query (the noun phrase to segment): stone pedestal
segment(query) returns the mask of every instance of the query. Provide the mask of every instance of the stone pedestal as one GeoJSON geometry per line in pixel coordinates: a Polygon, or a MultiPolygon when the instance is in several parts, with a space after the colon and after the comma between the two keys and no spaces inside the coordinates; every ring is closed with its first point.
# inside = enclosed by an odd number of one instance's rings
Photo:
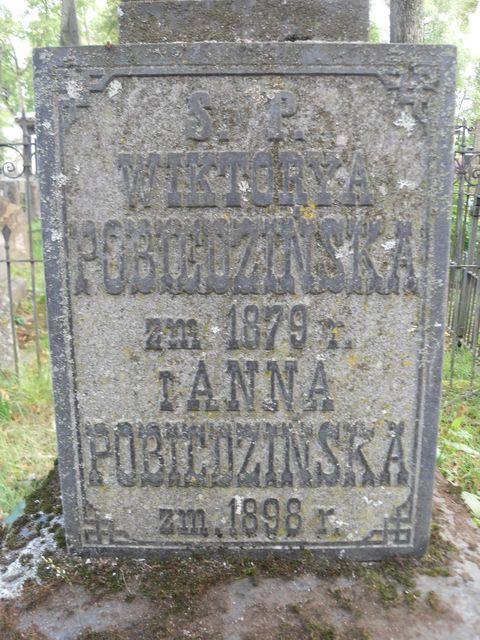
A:
{"type": "Polygon", "coordinates": [[[368,0],[239,0],[165,0],[146,2],[131,0],[120,5],[120,42],[125,43],[147,43],[185,41],[189,42],[212,41],[297,41],[314,40],[337,41],[366,41],[368,37],[369,15],[368,0]]]}

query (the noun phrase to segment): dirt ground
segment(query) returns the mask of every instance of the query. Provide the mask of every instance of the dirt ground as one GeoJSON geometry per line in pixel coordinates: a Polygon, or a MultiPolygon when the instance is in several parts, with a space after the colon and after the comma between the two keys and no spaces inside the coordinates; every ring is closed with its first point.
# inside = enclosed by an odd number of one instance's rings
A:
{"type": "MultiPolygon", "coordinates": [[[[250,576],[243,563],[239,576],[210,573],[200,589],[201,562],[196,576],[195,589],[186,592],[169,574],[163,575],[162,589],[139,589],[133,570],[127,564],[108,567],[114,588],[100,590],[70,577],[69,571],[53,553],[48,561],[56,575],[39,586],[30,581],[20,596],[0,602],[0,640],[151,640],[188,638],[194,640],[302,640],[480,640],[480,529],[474,525],[459,498],[451,492],[445,480],[438,475],[434,503],[436,528],[442,551],[429,554],[437,561],[397,565],[390,563],[349,565],[348,569],[340,571],[331,566],[330,573],[313,567],[310,572],[308,562],[284,571],[269,572],[265,562],[259,571],[253,566],[250,576]]],[[[137,572],[166,573],[168,565],[143,566],[137,561],[137,572]]],[[[0,572],[8,571],[5,555],[0,572]]]]}

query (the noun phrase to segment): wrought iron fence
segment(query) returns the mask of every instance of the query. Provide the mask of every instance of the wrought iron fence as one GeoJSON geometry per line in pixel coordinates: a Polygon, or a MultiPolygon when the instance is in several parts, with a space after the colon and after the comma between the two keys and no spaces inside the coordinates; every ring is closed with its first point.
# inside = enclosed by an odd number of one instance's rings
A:
{"type": "MultiPolygon", "coordinates": [[[[479,354],[480,320],[480,232],[479,228],[480,208],[480,123],[471,128],[464,120],[455,130],[454,183],[452,211],[450,265],[447,320],[451,352],[450,365],[452,378],[459,347],[471,352],[471,374],[473,379],[479,354]]],[[[38,289],[36,268],[44,260],[35,234],[40,234],[40,225],[35,223],[37,213],[32,205],[32,185],[36,180],[34,120],[24,116],[17,121],[22,130],[22,141],[17,143],[0,143],[0,177],[12,182],[21,181],[24,195],[21,205],[26,213],[28,248],[26,257],[12,257],[11,238],[12,230],[6,223],[0,230],[0,250],[3,241],[3,257],[0,251],[0,275],[2,266],[6,272],[5,283],[7,305],[0,305],[0,323],[9,325],[11,355],[15,372],[19,372],[19,349],[16,312],[13,290],[13,276],[15,269],[23,267],[23,273],[28,275],[32,315],[32,332],[37,368],[41,369],[41,354],[39,338],[39,322],[38,303],[39,295],[44,293],[38,289]]],[[[2,365],[0,348],[0,370],[2,365]]]]}
{"type": "Polygon", "coordinates": [[[25,237],[24,250],[21,255],[17,255],[13,243],[15,230],[11,224],[3,222],[0,227],[0,321],[3,329],[0,353],[0,369],[8,368],[6,364],[12,362],[15,373],[19,375],[20,357],[18,329],[19,319],[16,313],[16,303],[14,289],[17,274],[21,274],[21,279],[26,280],[28,285],[28,299],[31,306],[31,336],[34,346],[35,359],[38,370],[42,367],[39,326],[38,300],[43,291],[39,291],[37,265],[43,265],[40,237],[39,208],[34,206],[33,195],[36,184],[36,154],[34,120],[24,114],[16,120],[22,131],[22,140],[18,142],[8,142],[0,143],[0,168],[1,188],[5,197],[4,202],[13,200],[25,214],[25,237]],[[5,352],[10,347],[11,354],[5,352]],[[17,194],[12,198],[11,193],[17,194]]]}
{"type": "Polygon", "coordinates": [[[471,376],[473,380],[479,352],[480,308],[480,248],[479,227],[480,205],[480,122],[475,127],[471,127],[464,121],[455,128],[454,181],[452,212],[449,286],[448,295],[448,314],[447,319],[451,342],[450,378],[453,378],[456,357],[459,347],[470,350],[471,355],[471,376]]]}

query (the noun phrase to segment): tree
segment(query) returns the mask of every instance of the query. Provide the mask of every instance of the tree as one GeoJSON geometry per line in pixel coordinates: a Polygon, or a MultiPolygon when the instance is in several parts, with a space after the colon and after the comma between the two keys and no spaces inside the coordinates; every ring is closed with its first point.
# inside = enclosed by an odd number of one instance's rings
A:
{"type": "Polygon", "coordinates": [[[80,45],[80,42],[75,1],[76,0],[62,0],[61,24],[60,39],[60,45],[65,46],[80,45]]]}
{"type": "Polygon", "coordinates": [[[390,42],[419,43],[423,42],[424,6],[423,0],[390,0],[390,42]]]}
{"type": "MultiPolygon", "coordinates": [[[[57,0],[26,0],[26,8],[20,16],[16,18],[8,6],[10,0],[0,0],[0,131],[13,125],[15,115],[23,111],[33,111],[33,91],[31,51],[34,47],[57,46],[59,42],[61,29],[61,3],[57,0]]],[[[88,44],[103,44],[109,41],[116,42],[117,21],[116,8],[117,4],[116,0],[107,0],[107,5],[98,10],[95,0],[77,0],[77,10],[79,18],[79,41],[88,44]]]]}
{"type": "Polygon", "coordinates": [[[429,44],[453,44],[457,46],[457,116],[466,117],[468,121],[473,123],[480,115],[480,61],[471,51],[465,36],[472,32],[471,17],[477,8],[478,0],[425,0],[425,42],[429,44]]]}

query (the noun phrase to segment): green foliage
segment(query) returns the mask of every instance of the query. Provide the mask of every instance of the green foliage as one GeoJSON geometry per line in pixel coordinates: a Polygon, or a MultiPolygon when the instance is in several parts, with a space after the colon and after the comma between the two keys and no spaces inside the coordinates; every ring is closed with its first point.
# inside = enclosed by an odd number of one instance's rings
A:
{"type": "Polygon", "coordinates": [[[474,494],[463,491],[462,494],[462,498],[471,511],[475,519],[480,520],[480,497],[474,494]]]}
{"type": "MultiPolygon", "coordinates": [[[[20,374],[18,378],[11,372],[0,372],[0,522],[3,515],[8,515],[19,501],[28,493],[32,480],[45,474],[49,469],[56,454],[51,389],[51,378],[48,357],[48,337],[46,328],[45,287],[42,265],[38,264],[35,269],[37,310],[39,326],[39,342],[41,351],[42,371],[37,372],[34,344],[35,329],[33,325],[33,301],[31,288],[28,296],[18,305],[15,311],[17,338],[20,350],[20,374]]],[[[33,254],[40,258],[40,222],[36,219],[33,224],[33,254]]],[[[14,276],[20,277],[30,284],[30,264],[15,265],[12,271],[14,276]]]]}
{"type": "Polygon", "coordinates": [[[4,374],[0,375],[0,459],[3,463],[0,467],[0,520],[10,512],[18,501],[28,492],[31,480],[46,473],[51,466],[55,455],[55,436],[52,413],[50,371],[45,361],[41,374],[37,373],[35,365],[32,361],[23,367],[19,379],[12,375],[4,374]]]}
{"type": "MultiPolygon", "coordinates": [[[[26,7],[22,14],[16,17],[9,7],[9,0],[0,0],[0,49],[1,55],[0,76],[1,94],[0,117],[0,130],[13,124],[13,117],[24,110],[28,112],[33,110],[33,88],[31,54],[33,47],[58,46],[60,38],[61,4],[60,0],[26,0],[26,7]]],[[[98,0],[77,0],[77,11],[80,35],[82,44],[103,44],[108,41],[116,42],[117,38],[117,0],[107,0],[106,5],[98,6],[98,0]]]]}
{"type": "Polygon", "coordinates": [[[371,22],[370,25],[368,35],[368,41],[373,43],[377,43],[381,41],[381,34],[380,29],[375,23],[371,22]]]}
{"type": "Polygon", "coordinates": [[[455,365],[455,375],[451,385],[449,381],[450,353],[446,353],[442,413],[437,454],[437,464],[441,472],[447,479],[462,495],[463,500],[471,510],[475,520],[480,524],[480,516],[478,510],[480,503],[480,373],[478,369],[472,381],[472,366],[471,355],[467,350],[459,349],[456,354],[455,365]]]}
{"type": "Polygon", "coordinates": [[[20,19],[15,19],[7,4],[2,0],[0,4],[0,46],[2,57],[0,72],[0,81],[2,90],[3,112],[0,122],[4,125],[8,123],[8,115],[13,116],[24,109],[30,112],[33,108],[32,76],[30,51],[35,46],[51,46],[57,44],[60,25],[60,12],[61,4],[56,0],[27,0],[27,7],[20,19]]]}
{"type": "Polygon", "coordinates": [[[464,96],[463,100],[466,104],[465,108],[462,108],[462,114],[466,119],[469,122],[473,123],[480,118],[480,60],[477,60],[474,64],[474,71],[468,78],[463,89],[462,97],[464,96]]]}
{"type": "Polygon", "coordinates": [[[480,62],[469,49],[465,41],[465,35],[468,31],[470,17],[477,8],[478,0],[425,0],[425,43],[430,44],[452,44],[457,46],[458,65],[457,70],[457,113],[462,115],[472,120],[476,119],[480,114],[480,87],[479,68],[480,62]]]}
{"type": "Polygon", "coordinates": [[[106,0],[106,6],[100,11],[96,11],[92,16],[90,29],[92,34],[93,40],[92,44],[106,44],[107,42],[116,43],[118,42],[118,0],[106,0]]]}

